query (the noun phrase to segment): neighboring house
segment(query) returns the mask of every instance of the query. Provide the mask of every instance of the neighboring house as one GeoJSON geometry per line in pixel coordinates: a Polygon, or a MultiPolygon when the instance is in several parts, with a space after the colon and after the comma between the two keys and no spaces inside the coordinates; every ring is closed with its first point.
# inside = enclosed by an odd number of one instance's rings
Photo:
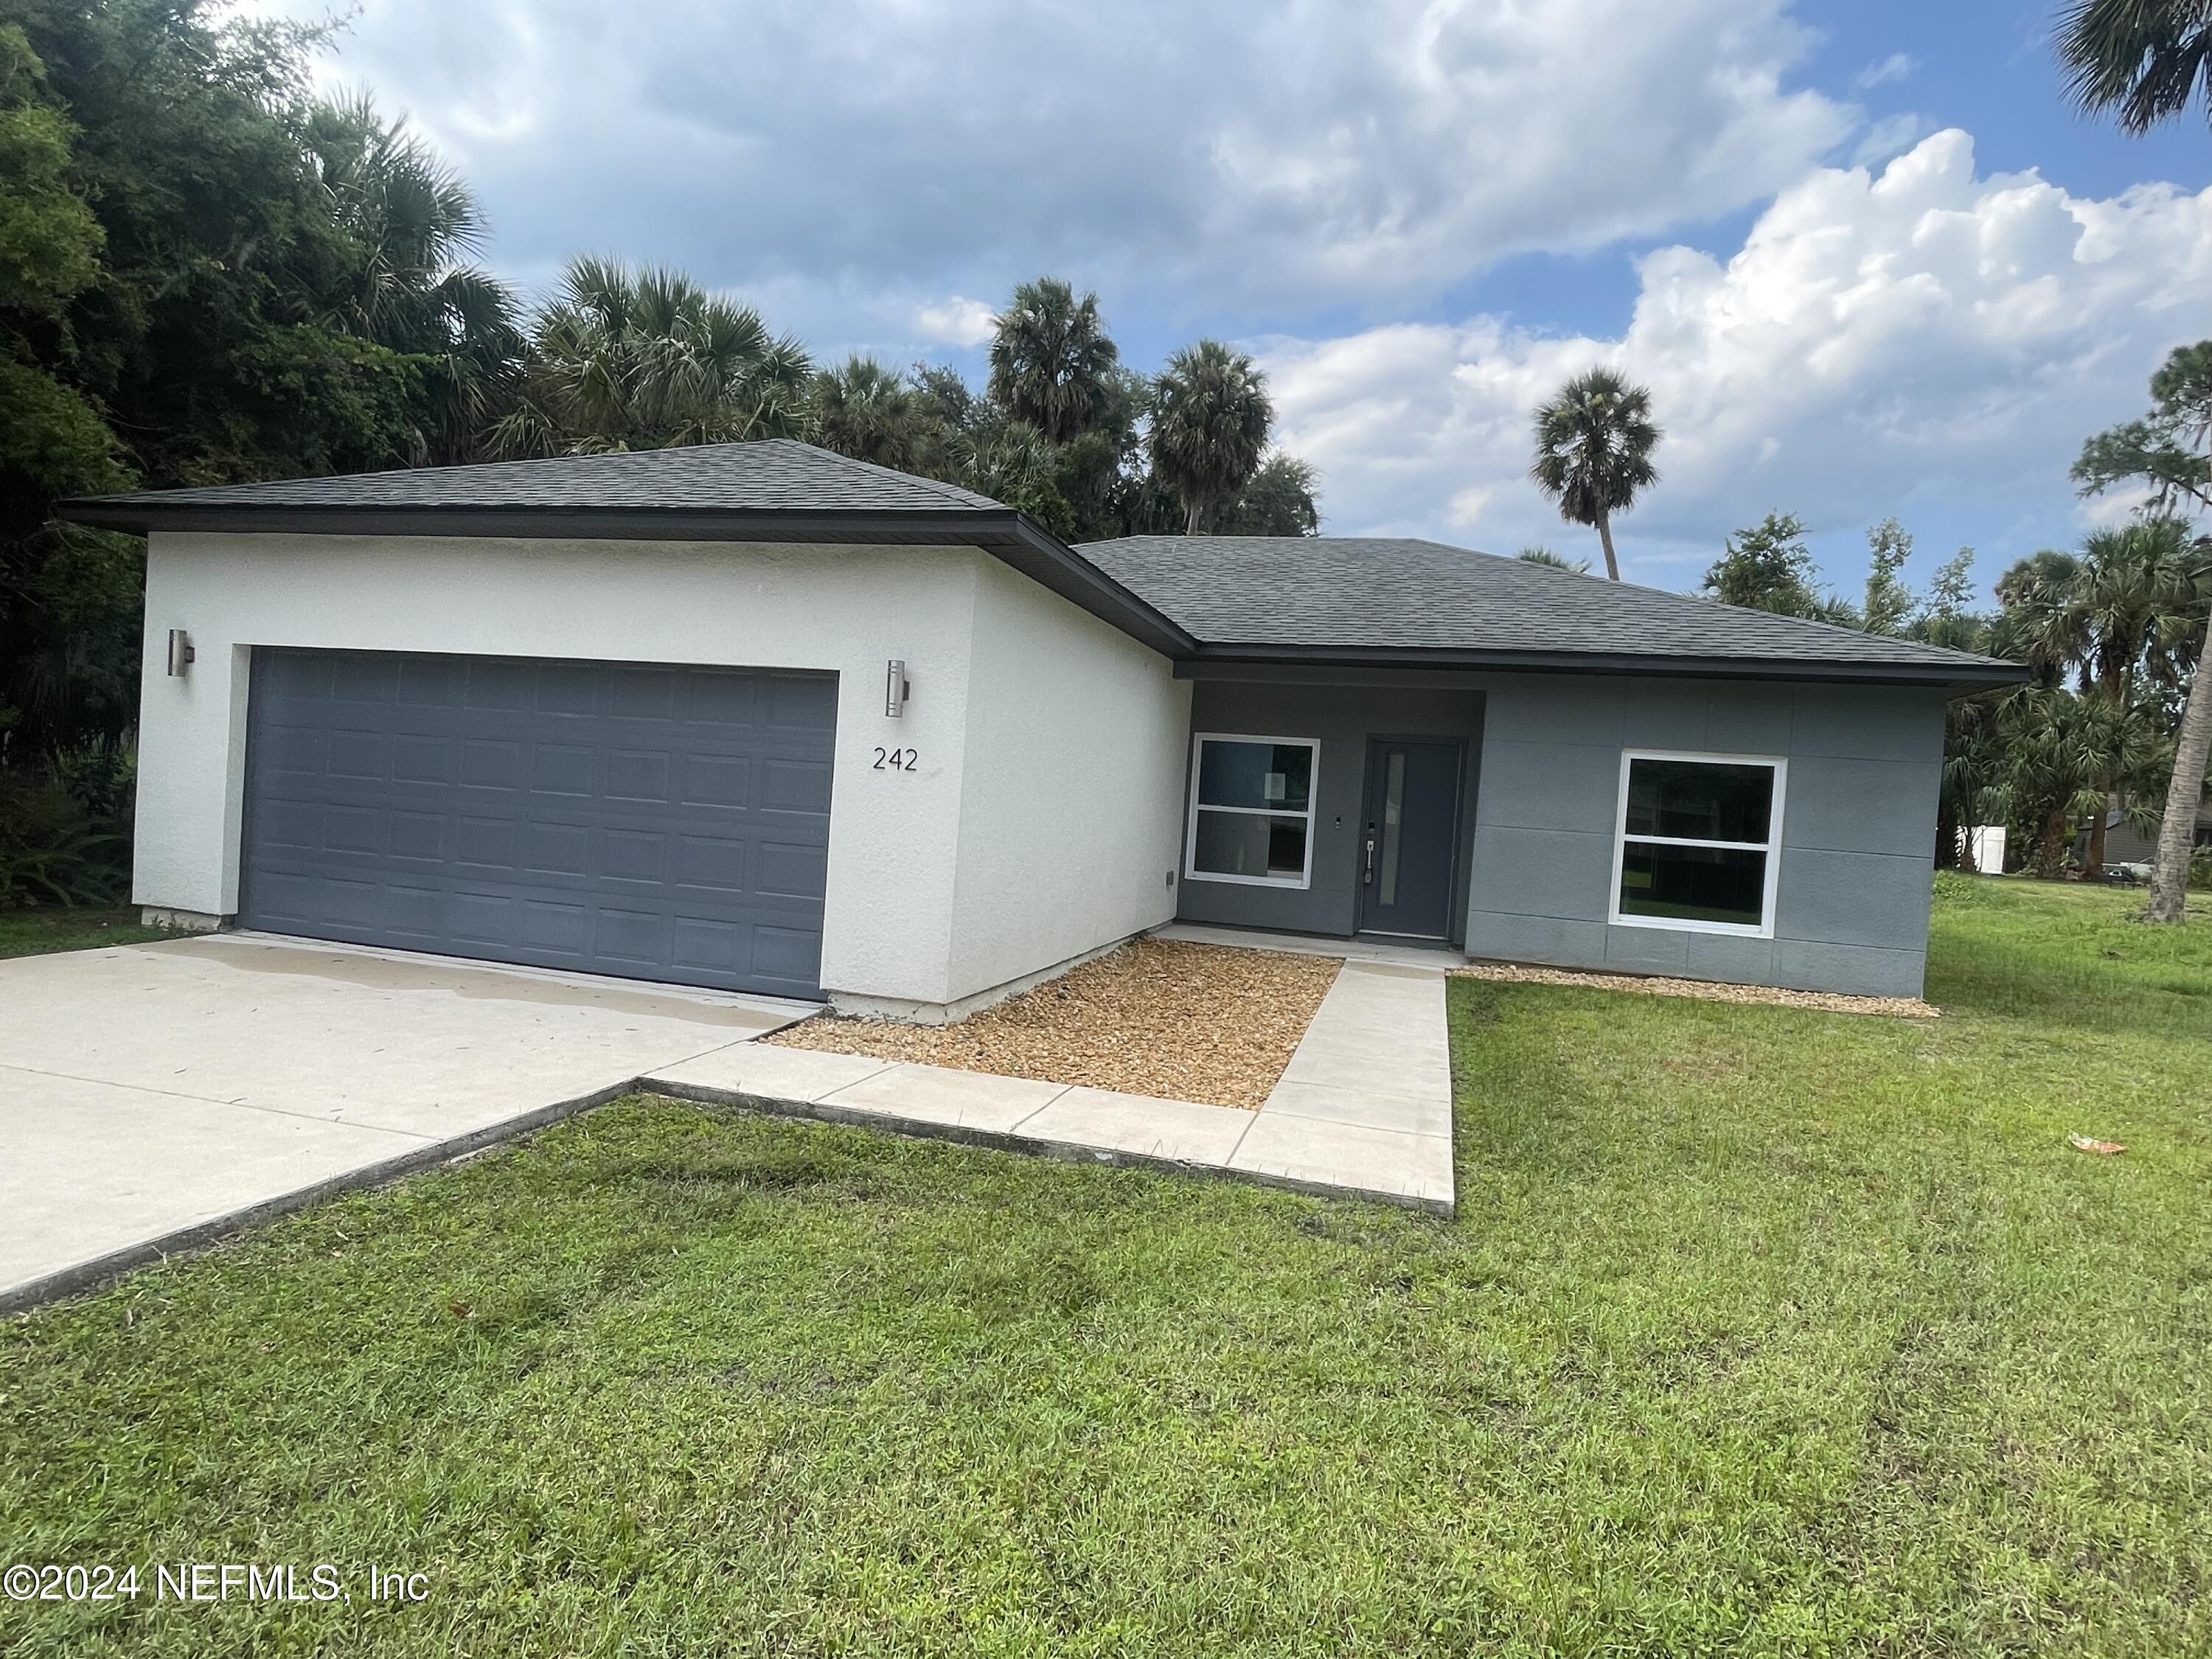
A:
{"type": "MultiPolygon", "coordinates": [[[[2155,860],[2160,829],[2155,821],[2146,832],[2131,826],[2117,797],[2108,797],[2105,864],[2152,864],[2155,860]]],[[[2193,833],[2193,846],[2212,845],[2212,804],[2199,806],[2193,833]]],[[[2090,839],[2090,826],[2086,819],[2077,830],[2071,849],[2076,863],[2086,863],[2090,839]]]]}
{"type": "Polygon", "coordinates": [[[135,898],[151,912],[216,925],[799,997],[923,1020],[954,1016],[1169,920],[1430,940],[1481,957],[1856,992],[1917,994],[1922,982],[1945,701],[2020,674],[1990,660],[1409,539],[1148,538],[1069,549],[1014,511],[973,494],[781,441],[78,500],[64,517],[149,535],[135,898]]]}

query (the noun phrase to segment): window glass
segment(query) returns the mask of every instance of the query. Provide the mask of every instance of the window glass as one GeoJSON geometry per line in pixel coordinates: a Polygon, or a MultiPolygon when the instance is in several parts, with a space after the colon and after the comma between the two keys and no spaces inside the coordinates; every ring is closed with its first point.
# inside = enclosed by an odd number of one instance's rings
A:
{"type": "Polygon", "coordinates": [[[1759,927],[1763,922],[1766,853],[1723,848],[1689,847],[1630,840],[1624,845],[1620,909],[1626,915],[1759,927]]]}
{"type": "Polygon", "coordinates": [[[1638,757],[1631,760],[1625,829],[1626,835],[1765,844],[1769,837],[1774,780],[1773,769],[1767,766],[1638,757]]]}
{"type": "Polygon", "coordinates": [[[1199,805],[1303,812],[1310,804],[1313,751],[1307,745],[1206,739],[1201,744],[1198,791],[1199,805]]]}
{"type": "Polygon", "coordinates": [[[1302,879],[1305,872],[1308,823],[1304,817],[1233,811],[1200,811],[1197,814],[1191,869],[1197,873],[1292,880],[1302,879]]]}

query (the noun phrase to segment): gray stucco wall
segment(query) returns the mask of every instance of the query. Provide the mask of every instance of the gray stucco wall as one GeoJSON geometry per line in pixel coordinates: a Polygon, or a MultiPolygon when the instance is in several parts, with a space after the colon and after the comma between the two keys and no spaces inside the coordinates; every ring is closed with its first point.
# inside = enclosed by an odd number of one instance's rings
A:
{"type": "Polygon", "coordinates": [[[1471,956],[1874,994],[1919,995],[1923,985],[1945,700],[1938,690],[1528,675],[1497,678],[1490,683],[1474,840],[1466,948],[1471,956]],[[1771,939],[1608,924],[1621,750],[1628,747],[1788,757],[1774,936],[1771,939]]]}
{"type": "Polygon", "coordinates": [[[1415,684],[1253,682],[1206,679],[1194,685],[1192,732],[1319,739],[1310,887],[1303,890],[1190,880],[1186,871],[1179,877],[1178,919],[1188,921],[1336,935],[1353,933],[1358,887],[1360,818],[1369,737],[1460,737],[1468,744],[1451,915],[1465,915],[1468,842],[1475,782],[1481,769],[1483,694],[1458,684],[1448,690],[1415,684]]]}

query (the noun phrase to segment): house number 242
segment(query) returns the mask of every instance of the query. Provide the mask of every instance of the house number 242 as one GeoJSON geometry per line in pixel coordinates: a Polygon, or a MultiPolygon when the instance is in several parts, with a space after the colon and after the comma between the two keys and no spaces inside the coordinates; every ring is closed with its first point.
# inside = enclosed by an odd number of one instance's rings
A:
{"type": "Polygon", "coordinates": [[[887,749],[878,746],[874,750],[873,770],[890,769],[910,772],[915,769],[918,758],[916,750],[911,747],[887,749]]]}

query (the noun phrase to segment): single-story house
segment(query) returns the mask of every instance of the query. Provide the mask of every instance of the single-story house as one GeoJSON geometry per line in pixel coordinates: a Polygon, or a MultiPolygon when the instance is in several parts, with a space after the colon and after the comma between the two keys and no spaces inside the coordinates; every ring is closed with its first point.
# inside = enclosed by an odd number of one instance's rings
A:
{"type": "Polygon", "coordinates": [[[2018,675],[2008,664],[1411,539],[1146,537],[1073,548],[988,498],[786,440],[79,499],[65,517],[149,538],[135,900],[170,920],[788,996],[922,1020],[957,1016],[1170,920],[1332,936],[1388,935],[1492,958],[1850,992],[1914,994],[1922,985],[1945,702],[2018,675]]]}

